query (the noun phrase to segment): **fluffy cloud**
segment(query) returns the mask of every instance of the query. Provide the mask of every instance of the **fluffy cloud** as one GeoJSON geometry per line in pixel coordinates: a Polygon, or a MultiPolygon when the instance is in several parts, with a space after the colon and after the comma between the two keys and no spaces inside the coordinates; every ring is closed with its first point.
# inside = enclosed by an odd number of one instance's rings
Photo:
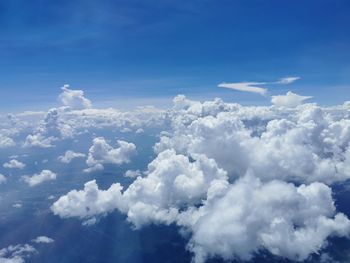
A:
{"type": "Polygon", "coordinates": [[[304,101],[309,99],[313,97],[309,96],[301,96],[290,91],[289,91],[285,94],[287,95],[280,95],[272,96],[271,102],[278,107],[285,107],[292,108],[297,106],[303,103],[304,101]]]}
{"type": "MultiPolygon", "coordinates": [[[[330,108],[322,108],[314,104],[304,104],[290,109],[275,107],[244,107],[238,104],[228,104],[219,99],[202,103],[189,100],[184,96],[174,98],[174,108],[167,113],[171,128],[161,134],[160,141],[154,146],[157,156],[148,166],[147,170],[125,189],[117,183],[106,190],[99,189],[95,181],[89,181],[81,191],[74,190],[58,199],[51,208],[54,213],[62,217],[78,217],[88,224],[94,223],[101,216],[117,209],[126,215],[128,220],[137,228],[153,223],[176,224],[189,236],[188,249],[195,253],[194,262],[202,262],[211,257],[219,257],[229,260],[237,259],[248,260],[261,250],[266,250],[275,255],[293,260],[302,261],[325,247],[330,236],[349,236],[350,222],[346,216],[336,211],[330,186],[335,182],[345,181],[350,178],[350,123],[347,104],[330,108]]],[[[96,156],[108,156],[113,149],[103,138],[97,138],[95,148],[91,147],[90,151],[104,153],[96,156]]],[[[90,162],[91,168],[104,163],[105,158],[96,158],[91,153],[90,162]]],[[[138,174],[128,171],[130,175],[138,174]]]]}
{"type": "Polygon", "coordinates": [[[139,170],[127,170],[124,175],[127,177],[134,178],[135,178],[142,175],[142,172],[139,170]]]}
{"type": "Polygon", "coordinates": [[[69,89],[69,85],[65,85],[61,88],[63,92],[59,95],[59,99],[61,103],[65,106],[68,106],[72,109],[77,110],[89,108],[92,106],[91,101],[84,97],[84,91],[80,90],[73,90],[69,89]]]}
{"type": "Polygon", "coordinates": [[[254,254],[263,248],[275,255],[298,261],[303,261],[311,254],[317,251],[326,245],[327,236],[348,236],[350,232],[350,222],[344,214],[335,212],[330,188],[320,183],[313,183],[307,186],[303,185],[296,187],[281,181],[274,181],[264,184],[252,177],[246,177],[231,185],[221,197],[209,201],[197,211],[196,220],[190,223],[190,229],[193,235],[188,246],[195,255],[195,262],[203,262],[209,257],[219,256],[226,260],[235,259],[250,260],[254,254]]]}
{"type": "Polygon", "coordinates": [[[23,169],[26,165],[23,163],[15,159],[13,159],[8,162],[4,163],[3,166],[4,168],[15,169],[23,169]]]}
{"type": "Polygon", "coordinates": [[[38,237],[32,240],[32,242],[37,243],[53,243],[54,241],[53,239],[46,236],[38,236],[38,237]]]}
{"type": "MultiPolygon", "coordinates": [[[[93,145],[90,147],[88,157],[86,162],[88,166],[92,167],[99,169],[103,169],[103,164],[115,164],[119,165],[121,164],[130,162],[130,157],[136,153],[136,147],[133,143],[129,143],[125,141],[119,140],[117,142],[118,148],[114,148],[106,142],[106,140],[102,137],[98,137],[93,140],[93,145]]],[[[90,169],[86,171],[91,171],[90,169]]]]}
{"type": "Polygon", "coordinates": [[[49,170],[42,170],[39,174],[35,174],[32,176],[24,176],[22,177],[25,182],[31,187],[36,186],[46,181],[55,180],[56,180],[57,175],[51,171],[49,170]]]}
{"type": "Polygon", "coordinates": [[[73,159],[78,158],[82,158],[86,156],[86,155],[82,153],[79,153],[69,150],[67,151],[66,151],[64,155],[58,157],[58,160],[64,163],[70,163],[73,159]]]}
{"type": "Polygon", "coordinates": [[[111,185],[109,189],[105,190],[100,190],[97,185],[95,180],[88,182],[84,185],[84,190],[78,191],[74,190],[70,192],[66,195],[61,197],[52,205],[51,209],[53,213],[62,217],[62,218],[77,217],[83,219],[87,222],[95,221],[95,216],[104,214],[112,211],[122,206],[121,193],[122,187],[119,183],[111,185]]]}
{"type": "Polygon", "coordinates": [[[15,143],[13,139],[9,137],[5,136],[1,134],[0,135],[0,149],[2,148],[6,148],[10,147],[15,146],[15,143]]]}

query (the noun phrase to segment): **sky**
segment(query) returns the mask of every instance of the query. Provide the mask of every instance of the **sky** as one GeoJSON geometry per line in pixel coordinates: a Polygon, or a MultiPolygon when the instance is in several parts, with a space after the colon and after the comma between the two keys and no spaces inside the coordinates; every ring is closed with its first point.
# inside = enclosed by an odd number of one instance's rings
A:
{"type": "Polygon", "coordinates": [[[278,85],[269,86],[271,95],[283,94],[290,90],[304,96],[313,96],[312,101],[324,105],[338,104],[350,97],[350,31],[350,2],[345,0],[295,1],[270,0],[266,1],[253,0],[217,1],[141,1],[81,0],[73,1],[14,0],[0,2],[0,112],[17,112],[25,109],[40,110],[57,103],[56,94],[65,83],[74,88],[84,90],[88,97],[93,97],[97,106],[126,107],[139,104],[167,104],[176,94],[183,94],[196,99],[209,99],[219,97],[246,105],[255,104],[269,105],[270,101],[267,97],[218,88],[218,84],[225,82],[271,82],[283,77],[294,76],[301,78],[290,86],[278,85]]]}
{"type": "Polygon", "coordinates": [[[0,262],[50,263],[181,262],[206,263],[229,262],[274,262],[335,263],[350,262],[350,1],[336,0],[226,0],[150,1],[128,0],[16,0],[0,1],[0,262]]]}

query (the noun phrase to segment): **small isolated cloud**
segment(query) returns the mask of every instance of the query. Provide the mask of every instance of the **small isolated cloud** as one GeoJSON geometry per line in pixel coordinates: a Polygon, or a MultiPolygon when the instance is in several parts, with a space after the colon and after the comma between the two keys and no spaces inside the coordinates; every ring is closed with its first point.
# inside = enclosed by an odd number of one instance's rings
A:
{"type": "Polygon", "coordinates": [[[267,83],[261,82],[242,82],[240,83],[222,83],[218,85],[218,87],[231,89],[239,91],[249,92],[256,93],[261,95],[265,95],[267,93],[267,89],[265,88],[259,87],[256,85],[262,85],[267,83]]]}
{"type": "Polygon", "coordinates": [[[286,77],[279,79],[280,80],[275,83],[277,84],[290,84],[300,79],[300,77],[294,77],[290,76],[292,77],[286,77]]]}
{"type": "Polygon", "coordinates": [[[3,166],[4,168],[15,169],[23,169],[26,165],[23,163],[15,159],[13,159],[8,162],[4,163],[3,166]]]}
{"type": "Polygon", "coordinates": [[[8,180],[7,179],[3,174],[0,174],[0,184],[4,183],[8,180]]]}
{"type": "MultiPolygon", "coordinates": [[[[133,143],[129,143],[125,141],[117,140],[118,148],[114,148],[106,142],[106,140],[102,137],[98,137],[93,140],[93,145],[90,147],[88,157],[86,162],[88,166],[93,167],[92,169],[94,170],[98,169],[99,170],[103,169],[103,164],[115,164],[119,165],[121,164],[130,162],[130,157],[136,153],[136,147],[133,143]]],[[[85,172],[91,172],[88,167],[88,171],[85,172]]]]}
{"type": "Polygon", "coordinates": [[[76,152],[69,150],[67,151],[66,151],[64,155],[58,157],[58,160],[62,162],[63,163],[70,163],[73,159],[78,158],[82,158],[86,156],[85,154],[76,152]]]}
{"type": "Polygon", "coordinates": [[[42,170],[41,173],[37,174],[35,174],[32,176],[24,176],[22,177],[25,182],[30,186],[32,187],[40,184],[46,181],[55,180],[57,175],[51,171],[49,170],[42,170]]]}
{"type": "Polygon", "coordinates": [[[271,102],[276,106],[281,107],[285,107],[292,108],[297,106],[303,103],[304,101],[309,99],[313,97],[311,96],[302,96],[294,93],[290,91],[289,91],[285,94],[287,95],[280,95],[272,96],[271,102]]]}
{"type": "Polygon", "coordinates": [[[20,203],[16,203],[12,205],[12,207],[17,208],[22,208],[22,204],[20,203]]]}
{"type": "Polygon", "coordinates": [[[125,177],[134,178],[135,178],[142,175],[141,171],[139,170],[127,170],[124,175],[125,177]]]}
{"type": "Polygon", "coordinates": [[[64,106],[68,106],[72,109],[77,110],[89,108],[93,107],[92,106],[92,104],[90,100],[84,97],[84,91],[80,90],[73,90],[69,89],[69,85],[65,85],[61,88],[62,92],[59,96],[59,100],[64,106]]]}
{"type": "Polygon", "coordinates": [[[53,243],[54,241],[55,240],[46,236],[38,236],[38,237],[32,240],[32,242],[37,243],[53,243]]]}

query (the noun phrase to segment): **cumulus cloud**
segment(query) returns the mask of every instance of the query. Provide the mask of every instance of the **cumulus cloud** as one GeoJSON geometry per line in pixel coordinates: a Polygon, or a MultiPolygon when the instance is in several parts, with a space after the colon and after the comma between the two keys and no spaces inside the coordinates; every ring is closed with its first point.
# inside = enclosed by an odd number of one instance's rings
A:
{"type": "MultiPolygon", "coordinates": [[[[334,236],[349,237],[350,223],[346,215],[336,212],[331,187],[334,182],[341,182],[350,179],[350,123],[347,104],[325,109],[314,104],[304,104],[294,108],[242,106],[234,103],[225,103],[219,99],[204,102],[192,101],[183,96],[177,96],[174,100],[174,108],[166,112],[171,127],[161,134],[159,142],[153,147],[157,155],[140,177],[137,170],[125,173],[136,179],[125,189],[117,182],[106,190],[99,189],[95,181],[88,182],[82,190],[74,190],[60,197],[51,207],[52,211],[63,218],[79,217],[87,224],[96,223],[99,217],[115,210],[121,211],[136,228],[149,224],[175,224],[189,236],[188,249],[195,253],[194,262],[202,262],[211,257],[219,257],[229,260],[239,259],[248,260],[261,250],[266,250],[275,255],[294,260],[302,261],[327,246],[328,238],[334,236]]],[[[117,158],[110,152],[116,150],[102,138],[96,138],[88,157],[91,170],[117,158]]]]}
{"type": "MultiPolygon", "coordinates": [[[[119,165],[121,164],[130,162],[130,157],[136,153],[136,146],[132,143],[127,142],[122,140],[118,140],[117,143],[118,147],[114,148],[106,142],[106,140],[102,137],[98,137],[93,140],[93,144],[90,148],[86,162],[88,166],[92,167],[92,171],[99,170],[103,169],[103,164],[115,164],[119,165]]],[[[88,167],[87,173],[91,171],[88,167]]]]}
{"type": "Polygon", "coordinates": [[[195,254],[194,262],[203,262],[210,257],[219,256],[226,260],[235,259],[250,260],[254,254],[263,248],[275,255],[298,261],[303,261],[311,254],[317,251],[325,245],[328,236],[348,236],[350,232],[350,222],[344,214],[336,213],[331,194],[331,189],[322,183],[313,183],[307,186],[303,185],[296,187],[281,181],[272,181],[265,184],[252,177],[246,177],[231,185],[221,197],[211,200],[198,210],[197,220],[189,223],[192,235],[189,245],[190,250],[195,254]]]}
{"type": "Polygon", "coordinates": [[[121,206],[121,194],[122,186],[118,183],[112,185],[109,189],[105,190],[100,190],[97,185],[95,180],[85,183],[83,190],[79,191],[74,190],[70,192],[66,195],[61,197],[52,205],[51,209],[55,215],[59,215],[63,218],[76,217],[83,219],[86,221],[93,219],[98,215],[102,215],[112,211],[116,209],[121,206]]]}
{"type": "Polygon", "coordinates": [[[8,162],[4,163],[3,166],[4,168],[15,169],[23,169],[26,165],[23,163],[15,159],[13,159],[8,162]]]}
{"type": "Polygon", "coordinates": [[[313,97],[311,96],[302,96],[294,93],[290,91],[289,91],[285,94],[287,95],[280,95],[272,96],[271,101],[275,106],[281,107],[285,107],[292,108],[297,106],[303,103],[304,101],[309,99],[313,97]]]}
{"type": "Polygon", "coordinates": [[[6,148],[11,147],[16,145],[13,139],[9,137],[5,136],[1,134],[0,135],[0,149],[2,148],[6,148]]]}
{"type": "Polygon", "coordinates": [[[25,182],[30,186],[33,187],[38,185],[46,181],[55,180],[56,180],[57,175],[51,171],[49,170],[42,170],[39,174],[35,174],[32,176],[24,176],[22,177],[25,182]]]}
{"type": "Polygon", "coordinates": [[[239,91],[249,92],[256,93],[261,95],[265,95],[267,93],[267,89],[266,88],[258,87],[258,85],[263,85],[267,83],[261,82],[241,82],[239,83],[222,83],[218,85],[218,87],[231,89],[239,91]]]}
{"type": "Polygon", "coordinates": [[[61,88],[63,92],[59,95],[59,99],[61,103],[65,106],[69,106],[71,109],[78,110],[84,109],[93,107],[92,106],[91,101],[88,99],[84,97],[84,91],[80,90],[73,90],[69,89],[69,85],[65,85],[61,88]]]}
{"type": "Polygon", "coordinates": [[[142,172],[139,170],[127,170],[124,175],[127,177],[134,178],[135,178],[142,175],[142,172]]]}
{"type": "Polygon", "coordinates": [[[37,243],[53,243],[54,241],[53,239],[46,236],[38,236],[38,237],[32,240],[32,242],[37,243]]]}
{"type": "Polygon", "coordinates": [[[73,159],[78,158],[82,158],[86,156],[85,154],[76,152],[69,150],[67,151],[66,151],[64,155],[58,157],[58,160],[62,162],[63,163],[70,163],[73,159]]]}

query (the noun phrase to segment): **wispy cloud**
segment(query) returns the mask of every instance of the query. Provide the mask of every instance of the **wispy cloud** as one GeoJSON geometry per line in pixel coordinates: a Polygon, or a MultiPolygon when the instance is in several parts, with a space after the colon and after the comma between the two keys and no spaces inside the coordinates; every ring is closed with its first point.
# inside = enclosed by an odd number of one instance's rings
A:
{"type": "Polygon", "coordinates": [[[281,78],[277,81],[273,82],[244,82],[230,83],[226,83],[224,82],[218,85],[218,87],[231,89],[234,90],[247,92],[256,93],[264,96],[268,92],[267,88],[260,87],[261,85],[276,84],[283,84],[285,85],[290,84],[300,79],[300,77],[296,77],[290,76],[292,77],[287,77],[281,78]]]}
{"type": "Polygon", "coordinates": [[[267,93],[267,89],[265,88],[259,87],[256,85],[263,85],[267,83],[261,82],[241,82],[239,83],[222,83],[218,85],[218,87],[231,89],[239,91],[243,91],[248,92],[257,93],[261,95],[265,95],[267,93]]]}
{"type": "Polygon", "coordinates": [[[286,77],[279,79],[280,80],[274,83],[278,84],[290,84],[300,79],[300,77],[295,77],[291,76],[290,77],[286,77]]]}

